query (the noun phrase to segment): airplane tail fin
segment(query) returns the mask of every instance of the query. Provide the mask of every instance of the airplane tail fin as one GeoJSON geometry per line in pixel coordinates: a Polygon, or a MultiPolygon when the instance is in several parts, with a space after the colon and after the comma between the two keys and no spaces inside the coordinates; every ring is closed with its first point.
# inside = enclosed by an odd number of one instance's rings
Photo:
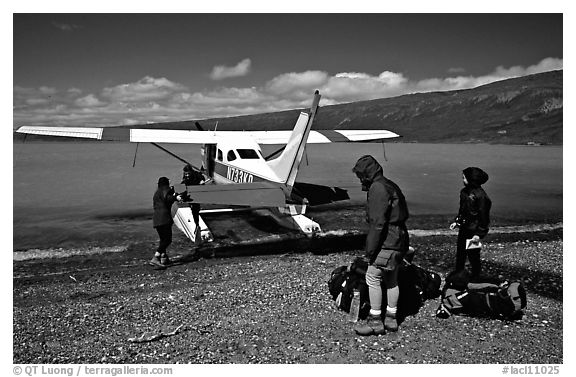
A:
{"type": "Polygon", "coordinates": [[[310,109],[310,113],[301,112],[286,146],[281,155],[268,163],[271,168],[281,180],[291,188],[294,184],[299,167],[303,156],[306,144],[311,127],[318,108],[318,104],[321,96],[316,90],[312,105],[310,109]]]}

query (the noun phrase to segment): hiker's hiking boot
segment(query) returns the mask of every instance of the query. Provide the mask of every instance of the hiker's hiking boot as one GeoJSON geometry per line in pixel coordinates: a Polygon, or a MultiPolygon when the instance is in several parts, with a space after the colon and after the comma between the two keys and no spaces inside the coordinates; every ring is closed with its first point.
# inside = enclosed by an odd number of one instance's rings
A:
{"type": "Polygon", "coordinates": [[[359,335],[365,336],[376,335],[380,335],[385,333],[385,328],[380,315],[377,316],[369,314],[365,321],[357,324],[354,328],[355,332],[359,335]]]}
{"type": "Polygon", "coordinates": [[[384,326],[387,331],[394,332],[398,331],[398,324],[396,319],[396,315],[388,312],[386,312],[384,323],[384,326]]]}
{"type": "Polygon", "coordinates": [[[160,257],[155,255],[149,262],[152,265],[158,268],[165,268],[166,266],[162,264],[160,257]]]}
{"type": "Polygon", "coordinates": [[[162,254],[160,258],[160,261],[163,266],[166,266],[170,264],[171,262],[167,254],[162,254]]]}

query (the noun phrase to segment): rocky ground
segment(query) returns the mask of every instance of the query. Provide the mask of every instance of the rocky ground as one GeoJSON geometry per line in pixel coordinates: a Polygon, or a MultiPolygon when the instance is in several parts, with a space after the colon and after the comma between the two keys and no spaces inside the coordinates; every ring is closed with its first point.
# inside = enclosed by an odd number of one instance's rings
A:
{"type": "MultiPolygon", "coordinates": [[[[348,264],[361,252],[360,248],[336,251],[274,250],[254,256],[220,258],[216,257],[181,263],[165,270],[155,270],[145,264],[155,246],[153,238],[132,244],[124,252],[14,262],[13,312],[13,363],[24,363],[365,363],[456,364],[467,363],[550,364],[563,363],[563,253],[562,228],[524,233],[490,234],[483,255],[484,274],[493,279],[523,280],[528,290],[528,306],[522,319],[513,322],[457,316],[442,320],[434,316],[439,300],[427,301],[417,315],[406,318],[398,332],[377,337],[360,337],[354,334],[344,312],[337,310],[328,292],[327,281],[333,268],[348,264]]],[[[412,236],[411,243],[418,250],[414,262],[445,276],[452,268],[455,236],[412,236]]],[[[173,253],[185,255],[189,247],[188,241],[177,235],[172,247],[173,253]]]]}

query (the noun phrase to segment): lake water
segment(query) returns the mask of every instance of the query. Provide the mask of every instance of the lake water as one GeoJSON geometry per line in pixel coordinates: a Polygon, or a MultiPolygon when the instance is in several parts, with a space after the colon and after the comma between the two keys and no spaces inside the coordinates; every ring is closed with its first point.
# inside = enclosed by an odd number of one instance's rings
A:
{"type": "MultiPolygon", "coordinates": [[[[141,144],[138,148],[135,167],[132,167],[136,149],[135,144],[54,142],[14,144],[13,167],[13,234],[14,250],[34,248],[61,247],[97,243],[105,239],[113,244],[144,237],[156,239],[151,226],[151,200],[159,176],[168,176],[173,184],[180,182],[183,164],[151,145],[141,144]]],[[[386,175],[400,185],[405,195],[412,215],[438,214],[455,215],[458,205],[458,192],[462,186],[461,171],[468,166],[479,166],[489,173],[491,179],[484,187],[493,201],[493,216],[539,219],[562,218],[563,172],[562,147],[453,144],[392,144],[364,143],[363,144],[309,145],[298,177],[299,181],[342,187],[348,190],[353,203],[362,203],[366,197],[351,169],[358,158],[365,154],[371,154],[382,163],[386,175]]],[[[169,149],[191,162],[200,165],[199,147],[186,145],[169,145],[169,149]]],[[[274,148],[266,148],[264,153],[273,152],[274,148]]]]}

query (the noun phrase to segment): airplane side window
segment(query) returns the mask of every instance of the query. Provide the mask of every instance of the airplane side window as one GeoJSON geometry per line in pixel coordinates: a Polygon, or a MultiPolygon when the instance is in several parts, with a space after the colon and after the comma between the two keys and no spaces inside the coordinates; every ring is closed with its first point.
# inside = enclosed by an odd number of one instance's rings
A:
{"type": "Polygon", "coordinates": [[[223,159],[223,155],[221,150],[219,148],[217,151],[217,157],[218,161],[222,161],[223,159]]]}
{"type": "Polygon", "coordinates": [[[227,154],[227,161],[234,161],[236,158],[236,156],[233,150],[230,150],[227,154]]]}
{"type": "Polygon", "coordinates": [[[260,158],[256,151],[252,149],[237,149],[237,151],[241,159],[258,159],[260,158]]]}

